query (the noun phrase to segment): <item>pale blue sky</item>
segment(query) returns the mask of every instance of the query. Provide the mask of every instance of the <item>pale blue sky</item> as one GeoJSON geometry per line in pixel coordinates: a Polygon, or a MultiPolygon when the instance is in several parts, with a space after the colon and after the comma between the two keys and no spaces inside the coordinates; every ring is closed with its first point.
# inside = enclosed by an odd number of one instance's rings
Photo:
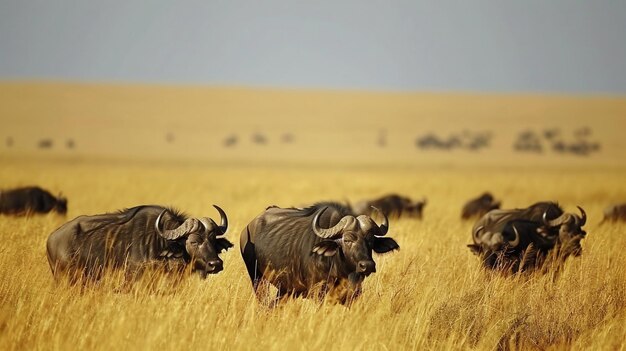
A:
{"type": "Polygon", "coordinates": [[[523,1],[484,0],[468,1],[289,1],[274,0],[258,1],[232,0],[225,1],[47,0],[0,0],[0,79],[43,79],[118,82],[136,82],[214,85],[219,84],[254,86],[382,90],[518,92],[626,93],[626,1],[527,0],[523,1]]]}

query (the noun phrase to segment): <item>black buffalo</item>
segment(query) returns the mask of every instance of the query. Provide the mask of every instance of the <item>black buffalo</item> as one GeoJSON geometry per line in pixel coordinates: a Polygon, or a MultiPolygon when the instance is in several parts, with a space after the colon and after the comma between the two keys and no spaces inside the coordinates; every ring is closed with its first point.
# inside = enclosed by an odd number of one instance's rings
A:
{"type": "Polygon", "coordinates": [[[481,218],[475,225],[472,231],[473,244],[467,246],[482,258],[485,267],[512,272],[525,271],[547,268],[543,266],[550,254],[560,262],[564,261],[570,255],[579,256],[582,252],[580,241],[586,236],[586,232],[582,229],[586,222],[586,215],[583,209],[578,207],[582,216],[565,212],[554,202],[541,202],[524,209],[500,210],[493,210],[481,218]]]}
{"type": "Polygon", "coordinates": [[[389,217],[396,218],[403,217],[401,216],[413,217],[421,219],[423,215],[423,210],[427,202],[426,197],[418,201],[414,201],[407,197],[396,194],[389,194],[373,200],[363,200],[354,204],[351,208],[355,214],[373,215],[373,207],[383,212],[383,214],[389,217]]]}
{"type": "Polygon", "coordinates": [[[65,215],[67,211],[67,199],[61,196],[55,197],[49,192],[37,186],[30,186],[10,190],[0,191],[0,213],[15,215],[30,215],[38,213],[47,213],[51,211],[55,211],[60,214],[65,215]]]}
{"type": "Polygon", "coordinates": [[[267,209],[248,224],[241,233],[241,252],[255,291],[261,282],[269,282],[278,289],[278,297],[282,298],[287,296],[326,297],[331,301],[346,304],[359,295],[364,278],[376,271],[376,265],[372,257],[372,252],[384,253],[400,248],[394,239],[382,237],[388,232],[388,220],[385,216],[381,226],[377,225],[371,217],[364,215],[354,216],[343,205],[336,206],[332,203],[323,203],[303,209],[271,207],[267,209]]]}
{"type": "Polygon", "coordinates": [[[91,279],[98,279],[106,269],[123,269],[129,272],[140,272],[147,267],[163,268],[167,271],[183,271],[188,267],[204,278],[211,273],[217,273],[223,269],[223,262],[217,255],[234,245],[221,236],[226,232],[228,225],[226,214],[219,207],[215,206],[221,217],[221,224],[217,225],[212,219],[206,217],[190,218],[174,209],[157,206],[139,206],[114,213],[78,217],[68,222],[53,232],[49,237],[47,243],[47,256],[54,277],[67,273],[73,279],[84,277],[91,279]]]}
{"type": "Polygon", "coordinates": [[[602,221],[603,222],[608,221],[612,222],[621,221],[626,221],[626,203],[621,204],[613,205],[612,205],[608,207],[604,210],[604,217],[602,221]]]}
{"type": "Polygon", "coordinates": [[[492,194],[487,191],[478,197],[470,200],[463,206],[461,216],[462,219],[468,219],[476,217],[481,217],[490,211],[495,209],[499,209],[501,204],[500,202],[495,200],[492,194]]]}

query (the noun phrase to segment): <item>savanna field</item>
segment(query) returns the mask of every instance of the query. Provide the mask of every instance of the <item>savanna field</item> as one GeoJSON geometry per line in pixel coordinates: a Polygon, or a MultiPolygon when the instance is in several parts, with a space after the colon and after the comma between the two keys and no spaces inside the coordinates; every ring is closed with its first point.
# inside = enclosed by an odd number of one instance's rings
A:
{"type": "MultiPolygon", "coordinates": [[[[313,96],[305,106],[326,118],[312,122],[279,124],[288,117],[277,113],[270,124],[255,119],[246,125],[240,116],[256,109],[269,116],[280,110],[260,106],[258,101],[236,104],[232,97],[212,100],[226,119],[193,117],[202,128],[177,121],[171,101],[143,97],[131,92],[96,93],[90,98],[72,99],[90,89],[51,90],[4,87],[3,115],[19,149],[20,136],[34,142],[48,131],[52,137],[65,138],[64,128],[76,142],[76,157],[68,151],[39,151],[27,145],[14,154],[4,147],[0,160],[0,188],[37,184],[68,197],[68,217],[51,214],[27,218],[0,216],[0,232],[4,241],[0,248],[0,350],[138,349],[143,350],[205,349],[236,350],[337,349],[341,350],[462,349],[620,350],[626,347],[626,224],[600,223],[605,206],[626,199],[626,168],[624,164],[624,142],[619,136],[626,104],[622,100],[575,102],[564,100],[526,104],[514,99],[487,106],[469,104],[470,98],[457,99],[463,118],[435,118],[451,107],[431,97],[413,105],[409,96],[393,101],[358,100],[378,114],[359,125],[362,110],[348,108],[355,97],[313,96]],[[400,251],[375,256],[378,271],[365,279],[362,296],[349,308],[313,300],[291,299],[273,309],[256,301],[239,249],[239,235],[245,225],[269,205],[300,206],[323,200],[354,201],[393,192],[428,200],[423,219],[391,219],[389,234],[400,244],[400,251]],[[177,282],[170,277],[146,276],[128,289],[115,274],[87,288],[53,281],[46,257],[46,237],[66,221],[80,215],[110,212],[140,204],[172,205],[193,216],[220,217],[210,205],[217,204],[227,212],[230,224],[226,236],[236,247],[221,255],[225,270],[204,280],[192,275],[177,282]],[[460,220],[460,209],[465,201],[489,189],[507,208],[524,207],[541,200],[557,200],[567,212],[575,212],[579,204],[588,214],[582,257],[570,257],[559,274],[525,274],[512,278],[484,271],[478,258],[468,250],[473,222],[460,220]],[[555,120],[591,126],[604,147],[598,155],[586,158],[533,155],[514,156],[509,144],[518,129],[553,126],[539,115],[553,112],[555,120]],[[491,149],[480,153],[416,152],[410,134],[432,130],[458,131],[463,128],[493,129],[497,134],[491,149]],[[258,151],[248,144],[231,151],[219,147],[221,139],[249,124],[245,132],[266,131],[270,137],[289,129],[297,137],[293,152],[271,143],[258,151]],[[326,146],[318,146],[323,130],[333,130],[328,139],[331,146],[374,142],[377,133],[367,134],[369,126],[384,122],[388,129],[389,149],[346,147],[324,159],[326,146]],[[126,118],[133,129],[115,139],[123,105],[135,114],[126,118]],[[514,110],[516,105],[527,109],[529,125],[515,116],[493,124],[498,116],[514,110]],[[163,137],[168,129],[176,130],[176,143],[169,149],[163,137]],[[121,143],[131,140],[133,157],[119,157],[123,150],[121,143]],[[80,146],[104,151],[97,157],[89,158],[80,146]],[[152,124],[148,106],[163,106],[152,124]],[[428,111],[429,118],[411,120],[414,111],[428,111]],[[86,125],[73,123],[88,112],[94,112],[86,125]],[[93,138],[80,131],[100,129],[103,133],[93,138]],[[348,101],[338,107],[323,107],[330,101],[348,101]],[[191,156],[177,160],[173,155],[188,150],[191,156]],[[349,116],[344,120],[332,121],[340,112],[349,116]],[[384,118],[383,110],[403,117],[384,118]],[[595,114],[596,118],[585,119],[576,113],[595,114]],[[476,116],[476,123],[464,122],[467,115],[476,116]],[[203,145],[199,130],[207,131],[203,145]],[[312,150],[313,158],[306,159],[306,150],[312,150]]],[[[179,106],[192,115],[203,105],[194,98],[179,106]]]]}
{"type": "Polygon", "coordinates": [[[45,164],[16,163],[3,166],[0,176],[4,184],[28,177],[36,182],[62,188],[71,199],[68,219],[80,214],[110,211],[140,203],[172,204],[192,214],[218,217],[210,205],[215,202],[227,211],[231,223],[227,237],[235,243],[243,227],[269,204],[292,205],[339,197],[361,197],[394,190],[406,194],[427,195],[429,200],[423,220],[392,220],[389,235],[398,240],[401,251],[376,257],[380,269],[364,282],[364,294],[351,308],[295,298],[273,310],[257,303],[237,247],[222,255],[226,270],[203,281],[193,275],[174,286],[166,279],[148,280],[123,293],[115,289],[120,282],[112,278],[82,292],[80,288],[53,283],[45,253],[46,237],[65,220],[56,215],[17,219],[2,217],[0,228],[5,240],[0,257],[1,340],[3,349],[108,349],[115,348],[166,349],[215,347],[221,349],[304,349],[337,347],[341,349],[490,349],[516,341],[525,348],[621,349],[626,339],[626,265],[624,225],[598,225],[606,196],[625,196],[623,171],[578,170],[534,172],[401,169],[381,171],[364,169],[322,171],[310,169],[240,167],[224,169],[207,166],[176,166],[77,164],[45,164]],[[523,206],[539,199],[558,199],[568,211],[581,204],[590,216],[582,257],[569,259],[560,277],[530,275],[509,279],[483,272],[478,261],[464,245],[470,243],[471,223],[459,220],[459,209],[464,200],[487,188],[498,194],[505,194],[505,206],[523,206]]]}

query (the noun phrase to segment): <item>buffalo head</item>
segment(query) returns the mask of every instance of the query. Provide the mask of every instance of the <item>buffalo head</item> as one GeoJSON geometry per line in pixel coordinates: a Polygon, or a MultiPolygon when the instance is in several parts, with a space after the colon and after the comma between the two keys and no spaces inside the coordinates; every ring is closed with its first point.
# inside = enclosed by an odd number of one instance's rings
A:
{"type": "Polygon", "coordinates": [[[547,219],[547,210],[543,215],[543,228],[538,230],[544,235],[552,235],[557,236],[557,240],[564,255],[574,254],[575,256],[579,256],[582,252],[582,248],[579,242],[588,234],[582,228],[585,224],[587,219],[585,211],[581,207],[577,206],[581,214],[581,216],[569,213],[564,213],[554,219],[550,220],[547,219]]]}
{"type": "Polygon", "coordinates": [[[423,210],[424,206],[426,206],[427,202],[427,200],[425,196],[421,201],[418,201],[408,206],[407,210],[408,210],[409,214],[418,218],[422,218],[423,210]]]}
{"type": "Polygon", "coordinates": [[[54,208],[56,212],[62,215],[65,215],[67,212],[67,199],[59,194],[60,195],[56,198],[56,202],[54,208]]]}
{"type": "Polygon", "coordinates": [[[219,213],[221,218],[221,222],[219,226],[210,218],[206,217],[198,218],[188,218],[177,228],[169,230],[162,230],[161,218],[167,210],[163,210],[156,219],[155,226],[157,233],[164,238],[170,240],[184,240],[185,249],[191,259],[192,270],[198,273],[204,278],[209,274],[214,274],[223,270],[223,261],[219,258],[218,254],[230,248],[234,245],[226,239],[221,237],[226,231],[228,227],[228,220],[226,215],[220,207],[213,205],[219,213]]]}
{"type": "MultiPolygon", "coordinates": [[[[324,229],[320,227],[319,222],[321,216],[327,208],[324,208],[316,214],[312,222],[312,227],[315,234],[324,239],[313,247],[312,253],[325,256],[333,256],[339,253],[344,258],[348,269],[354,273],[350,275],[351,280],[358,280],[376,271],[376,265],[372,257],[372,251],[379,253],[384,253],[400,248],[394,239],[382,237],[387,233],[389,225],[387,216],[383,215],[384,219],[380,227],[371,217],[364,215],[355,216],[349,215],[344,216],[337,224],[330,228],[324,229]]],[[[373,209],[382,214],[377,208],[373,209]]]]}

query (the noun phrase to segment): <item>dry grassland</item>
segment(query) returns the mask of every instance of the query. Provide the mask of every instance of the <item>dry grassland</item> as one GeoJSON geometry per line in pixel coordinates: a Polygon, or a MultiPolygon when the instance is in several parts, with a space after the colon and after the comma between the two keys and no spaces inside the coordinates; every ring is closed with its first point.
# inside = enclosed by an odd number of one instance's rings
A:
{"type": "Polygon", "coordinates": [[[0,217],[0,350],[159,350],[198,349],[239,350],[334,350],[557,349],[622,350],[626,348],[626,230],[625,224],[598,225],[606,205],[626,199],[626,99],[612,97],[469,96],[465,95],[253,91],[234,89],[0,83],[0,188],[36,184],[69,197],[68,218],[50,215],[27,218],[0,217]],[[231,222],[227,236],[235,244],[243,227],[268,205],[296,206],[322,200],[356,200],[395,192],[418,198],[429,197],[423,220],[392,220],[389,234],[399,242],[401,251],[376,257],[378,272],[365,279],[363,296],[350,308],[300,299],[291,300],[272,310],[256,302],[238,247],[222,255],[225,270],[203,281],[192,275],[175,284],[170,278],[148,276],[129,291],[119,290],[120,281],[113,276],[88,289],[53,283],[45,252],[46,238],[56,227],[78,215],[102,213],[140,204],[174,205],[191,215],[217,216],[211,203],[225,208],[231,222]],[[462,203],[486,190],[494,192],[505,208],[522,207],[541,200],[558,200],[568,212],[584,206],[589,216],[581,257],[569,259],[560,275],[529,275],[507,278],[482,271],[479,261],[467,248],[472,223],[459,220],[462,203]],[[589,126],[604,148],[591,157],[514,154],[510,149],[517,131],[530,128],[537,131],[558,126],[569,136],[576,127],[589,126]],[[495,134],[491,148],[477,153],[420,151],[414,147],[415,136],[426,133],[455,133],[465,129],[490,130],[495,134]],[[248,138],[257,131],[268,135],[269,144],[255,147],[248,138]],[[242,139],[236,147],[224,148],[222,140],[235,132],[242,139]],[[35,143],[42,138],[52,138],[56,145],[50,150],[38,150],[35,143]],[[386,148],[376,147],[375,138],[385,128],[390,141],[386,148]],[[292,146],[275,142],[285,131],[295,134],[292,146]],[[77,143],[73,151],[62,147],[69,137],[77,143]],[[165,141],[168,130],[175,135],[174,143],[165,141]],[[3,144],[8,136],[15,140],[11,148],[3,144]]]}
{"type": "Polygon", "coordinates": [[[128,292],[117,292],[119,281],[112,278],[86,290],[53,283],[45,254],[46,236],[66,220],[55,215],[27,218],[0,217],[0,231],[5,242],[0,248],[0,348],[5,349],[178,349],[183,348],[250,349],[491,349],[508,346],[529,349],[623,349],[626,344],[626,238],[624,225],[598,225],[603,207],[611,199],[626,198],[625,171],[570,169],[555,171],[534,171],[450,169],[367,169],[351,168],[328,170],[292,168],[181,166],[56,162],[5,161],[0,172],[0,183],[20,186],[25,179],[52,189],[62,189],[69,198],[69,219],[81,214],[99,213],[144,203],[172,204],[193,215],[218,216],[209,205],[216,202],[228,212],[231,224],[227,237],[235,243],[243,226],[269,204],[298,205],[322,199],[357,199],[392,191],[429,198],[424,220],[398,220],[391,223],[390,234],[401,244],[401,251],[375,258],[380,268],[364,282],[364,294],[351,309],[296,298],[273,310],[256,303],[238,248],[223,254],[226,270],[203,281],[192,276],[173,286],[167,279],[147,279],[128,292]],[[579,203],[589,212],[588,236],[583,242],[583,256],[568,261],[560,277],[530,275],[507,279],[483,272],[477,260],[464,245],[469,243],[471,223],[459,220],[461,202],[486,188],[503,197],[505,207],[523,206],[537,200],[556,199],[570,211],[579,203]]]}

